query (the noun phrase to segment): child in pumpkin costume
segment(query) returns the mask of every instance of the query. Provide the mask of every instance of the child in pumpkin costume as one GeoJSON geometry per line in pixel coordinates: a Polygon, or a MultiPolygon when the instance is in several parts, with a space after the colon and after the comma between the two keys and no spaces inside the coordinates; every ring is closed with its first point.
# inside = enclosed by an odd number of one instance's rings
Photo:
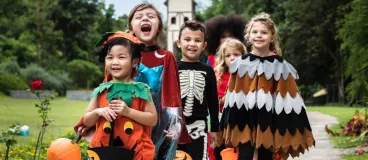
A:
{"type": "Polygon", "coordinates": [[[91,97],[91,101],[83,118],[83,123],[86,127],[97,126],[91,141],[91,147],[88,151],[90,158],[105,160],[121,159],[148,160],[153,160],[155,153],[155,148],[151,138],[152,126],[156,125],[157,119],[156,110],[151,98],[150,87],[146,84],[139,82],[134,82],[133,78],[137,73],[135,69],[138,67],[143,46],[135,37],[127,33],[121,32],[116,32],[103,35],[101,40],[96,44],[100,49],[99,56],[100,61],[105,63],[105,78],[104,83],[100,84],[93,92],[91,97]]]}

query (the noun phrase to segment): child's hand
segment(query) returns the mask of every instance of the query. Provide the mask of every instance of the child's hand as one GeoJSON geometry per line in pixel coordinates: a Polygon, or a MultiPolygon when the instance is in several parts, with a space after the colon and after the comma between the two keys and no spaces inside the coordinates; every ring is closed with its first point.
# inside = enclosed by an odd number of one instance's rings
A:
{"type": "Polygon", "coordinates": [[[166,135],[166,137],[172,140],[175,140],[179,138],[181,131],[181,123],[179,122],[174,123],[176,124],[171,125],[169,129],[168,130],[164,130],[164,132],[166,135]]]}
{"type": "Polygon", "coordinates": [[[210,146],[211,148],[215,148],[216,147],[216,143],[218,134],[218,132],[211,132],[210,139],[210,146]]]}
{"type": "Polygon", "coordinates": [[[77,133],[80,135],[84,136],[87,135],[87,130],[88,132],[89,127],[83,126],[79,126],[78,129],[77,133]]]}
{"type": "Polygon", "coordinates": [[[106,120],[111,122],[111,121],[115,119],[117,115],[112,109],[108,107],[103,107],[105,108],[98,108],[94,110],[98,116],[104,117],[106,120]]]}
{"type": "Polygon", "coordinates": [[[109,105],[110,108],[117,114],[119,114],[123,116],[127,116],[129,108],[125,102],[119,99],[120,100],[112,100],[110,104],[109,105]]]}

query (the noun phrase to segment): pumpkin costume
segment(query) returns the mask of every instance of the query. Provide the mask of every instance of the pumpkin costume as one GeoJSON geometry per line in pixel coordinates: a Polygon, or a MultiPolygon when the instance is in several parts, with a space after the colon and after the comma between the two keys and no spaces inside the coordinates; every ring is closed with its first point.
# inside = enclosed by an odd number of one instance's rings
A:
{"type": "Polygon", "coordinates": [[[312,130],[306,112],[306,108],[297,87],[295,80],[299,78],[297,72],[294,67],[281,57],[276,55],[265,57],[261,57],[251,54],[246,54],[234,61],[230,66],[229,71],[231,75],[225,99],[224,109],[220,124],[220,129],[222,132],[222,139],[217,143],[218,147],[222,142],[228,147],[237,147],[241,144],[250,144],[253,148],[258,149],[262,147],[278,154],[286,160],[289,155],[296,157],[315,144],[315,140],[312,134],[312,130]]]}
{"type": "MultiPolygon", "coordinates": [[[[127,117],[118,115],[116,119],[112,122],[106,121],[104,117],[100,117],[96,124],[96,130],[91,141],[91,149],[89,149],[89,153],[90,157],[94,157],[94,151],[100,158],[103,156],[109,156],[108,159],[122,159],[120,158],[130,159],[127,157],[134,155],[134,160],[153,160],[155,153],[155,148],[151,138],[151,133],[152,127],[143,125],[127,117]],[[125,148],[119,151],[116,147],[125,148]],[[116,151],[119,156],[113,154],[116,151]]],[[[132,83],[116,82],[104,82],[92,92],[92,98],[98,95],[98,108],[107,107],[113,99],[121,99],[131,108],[141,111],[145,110],[146,101],[152,101],[149,95],[150,91],[149,86],[143,83],[137,82],[132,83]]]]}

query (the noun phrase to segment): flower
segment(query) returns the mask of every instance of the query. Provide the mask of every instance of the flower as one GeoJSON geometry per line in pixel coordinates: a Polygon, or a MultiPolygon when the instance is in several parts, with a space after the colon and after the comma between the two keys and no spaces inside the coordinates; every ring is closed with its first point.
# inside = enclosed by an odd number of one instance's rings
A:
{"type": "Polygon", "coordinates": [[[31,83],[31,90],[34,91],[38,90],[42,90],[42,82],[43,84],[42,80],[36,80],[32,82],[31,83]]]}

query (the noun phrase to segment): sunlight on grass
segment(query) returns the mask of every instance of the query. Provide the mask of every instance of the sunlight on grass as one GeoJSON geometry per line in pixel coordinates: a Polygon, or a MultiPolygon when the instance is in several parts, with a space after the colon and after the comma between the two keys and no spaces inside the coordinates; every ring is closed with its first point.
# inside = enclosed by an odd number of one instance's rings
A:
{"type": "MultiPolygon", "coordinates": [[[[30,132],[29,136],[20,136],[16,138],[20,144],[25,144],[31,142],[35,142],[37,138],[39,132],[42,119],[39,116],[37,112],[37,108],[34,107],[35,103],[40,103],[35,99],[21,99],[8,97],[4,96],[0,96],[0,129],[7,129],[13,122],[18,121],[21,125],[28,125],[30,128],[30,132]]],[[[53,138],[65,132],[69,129],[73,129],[73,127],[83,114],[87,106],[88,101],[83,101],[69,100],[64,97],[59,97],[54,100],[50,101],[51,105],[51,110],[49,114],[49,118],[55,120],[51,125],[47,127],[45,135],[45,139],[55,139],[53,138]]]]}
{"type": "Polygon", "coordinates": [[[358,155],[354,154],[344,155],[344,159],[347,160],[367,160],[368,158],[368,154],[367,153],[363,155],[358,155]]]}
{"type": "MultiPolygon", "coordinates": [[[[348,107],[329,107],[325,106],[327,107],[308,107],[308,111],[316,111],[333,116],[337,118],[340,124],[331,126],[330,129],[341,134],[341,125],[346,125],[347,122],[351,119],[352,119],[354,114],[356,110],[364,110],[364,108],[348,107]]],[[[368,137],[364,137],[363,139],[357,138],[359,137],[347,136],[329,136],[330,139],[332,143],[335,148],[350,148],[355,147],[362,144],[363,143],[368,141],[368,137]]],[[[368,154],[360,155],[352,154],[348,154],[350,155],[344,155],[344,159],[349,160],[364,160],[368,159],[368,154]]]]}

